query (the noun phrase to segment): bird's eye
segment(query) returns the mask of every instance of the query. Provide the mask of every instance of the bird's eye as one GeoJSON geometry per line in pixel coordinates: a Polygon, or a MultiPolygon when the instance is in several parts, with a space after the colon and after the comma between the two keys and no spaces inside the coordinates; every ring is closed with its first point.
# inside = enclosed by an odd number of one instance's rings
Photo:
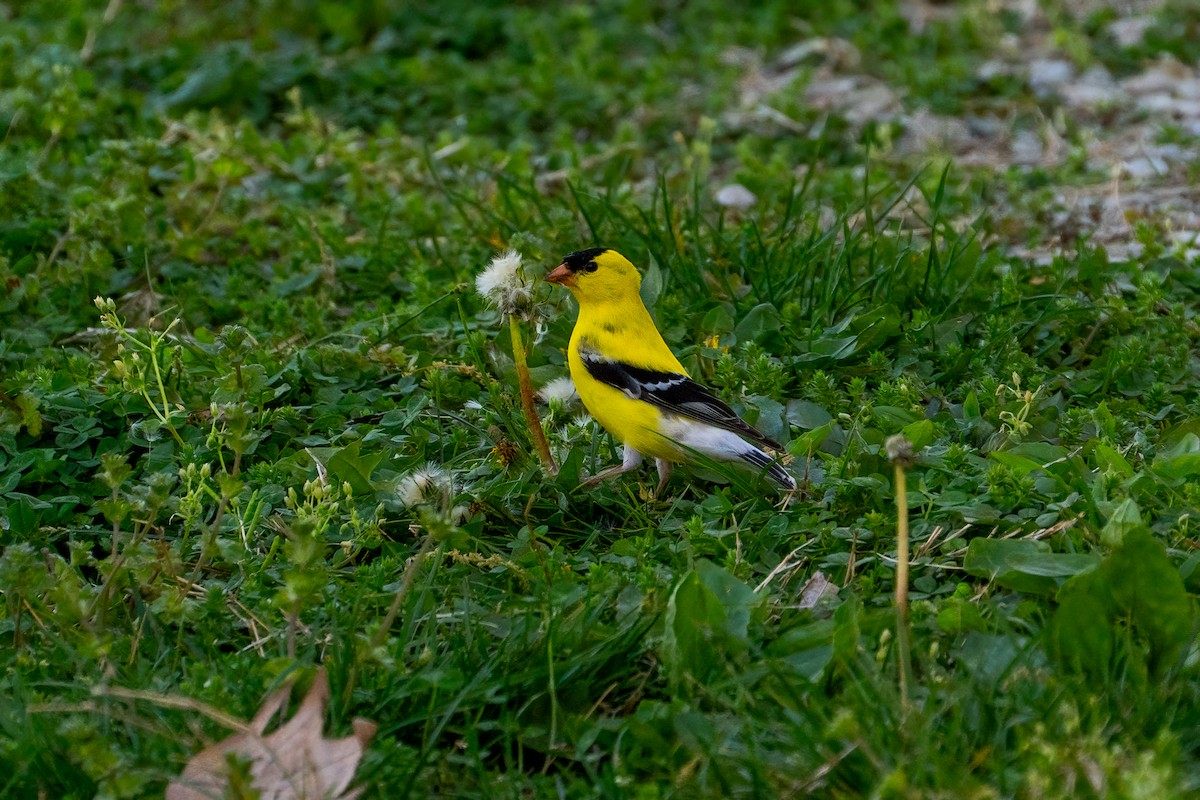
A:
{"type": "Polygon", "coordinates": [[[585,272],[592,273],[597,272],[598,266],[595,261],[591,261],[584,265],[583,269],[585,272]]]}

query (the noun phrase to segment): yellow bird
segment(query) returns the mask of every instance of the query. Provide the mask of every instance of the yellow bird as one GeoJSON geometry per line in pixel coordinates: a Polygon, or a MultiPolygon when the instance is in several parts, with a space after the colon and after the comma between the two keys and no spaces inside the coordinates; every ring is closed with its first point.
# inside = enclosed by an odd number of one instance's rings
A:
{"type": "Polygon", "coordinates": [[[675,463],[687,460],[694,451],[717,460],[741,463],[764,471],[788,490],[795,490],[796,482],[784,467],[752,442],[779,451],[783,447],[745,422],[711,391],[692,380],[662,338],[640,296],[641,277],[635,266],[619,253],[607,248],[591,248],[569,254],[545,279],[569,289],[579,304],[579,315],[568,346],[569,370],[580,398],[591,415],[625,446],[623,462],[586,480],[589,486],[637,468],[646,456],[654,458],[660,478],[656,492],[663,490],[675,463]]]}

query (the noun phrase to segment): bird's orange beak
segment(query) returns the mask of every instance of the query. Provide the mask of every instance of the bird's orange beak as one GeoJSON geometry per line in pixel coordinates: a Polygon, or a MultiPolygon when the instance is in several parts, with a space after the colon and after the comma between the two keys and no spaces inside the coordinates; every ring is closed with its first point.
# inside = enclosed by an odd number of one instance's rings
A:
{"type": "Polygon", "coordinates": [[[548,282],[569,287],[575,285],[575,274],[564,264],[559,265],[546,276],[545,280],[548,282]]]}

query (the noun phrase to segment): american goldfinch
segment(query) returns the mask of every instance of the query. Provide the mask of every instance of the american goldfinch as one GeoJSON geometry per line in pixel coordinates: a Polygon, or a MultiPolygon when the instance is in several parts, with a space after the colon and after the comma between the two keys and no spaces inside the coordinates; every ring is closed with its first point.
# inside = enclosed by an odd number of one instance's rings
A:
{"type": "Polygon", "coordinates": [[[778,451],[783,447],[745,422],[709,390],[693,381],[661,337],[639,294],[641,277],[635,266],[614,250],[593,247],[566,255],[562,264],[549,273],[545,280],[568,288],[579,304],[579,315],[568,346],[568,366],[582,402],[593,417],[625,446],[623,462],[586,480],[589,486],[637,468],[646,456],[654,457],[660,478],[656,492],[663,490],[675,463],[686,460],[692,452],[761,469],[786,488],[795,490],[796,482],[783,466],[749,440],[778,451]]]}

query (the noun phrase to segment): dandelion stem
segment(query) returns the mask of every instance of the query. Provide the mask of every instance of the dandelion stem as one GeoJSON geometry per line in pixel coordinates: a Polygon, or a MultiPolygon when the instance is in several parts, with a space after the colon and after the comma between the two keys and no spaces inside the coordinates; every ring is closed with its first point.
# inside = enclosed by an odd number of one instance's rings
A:
{"type": "Polygon", "coordinates": [[[895,583],[895,602],[897,618],[897,643],[899,667],[899,687],[903,709],[907,710],[909,706],[909,690],[912,680],[912,661],[909,619],[909,530],[906,470],[914,465],[915,461],[913,445],[904,435],[898,434],[888,438],[885,443],[885,450],[894,467],[895,495],[898,513],[897,524],[897,567],[895,583]]]}
{"type": "Polygon", "coordinates": [[[903,465],[898,461],[894,464],[896,501],[898,509],[897,534],[897,567],[895,587],[895,602],[897,614],[897,643],[899,651],[899,682],[902,704],[907,708],[912,673],[911,648],[909,633],[909,600],[908,596],[909,574],[909,531],[906,486],[906,473],[903,465]]]}
{"type": "Polygon", "coordinates": [[[508,319],[517,374],[522,408],[534,445],[545,468],[551,476],[557,475],[558,468],[549,449],[548,443],[534,403],[534,395],[523,341],[518,320],[515,315],[509,314],[508,319]]]}
{"type": "Polygon", "coordinates": [[[416,576],[417,572],[433,548],[434,542],[434,536],[426,534],[416,554],[410,558],[402,578],[401,583],[385,616],[369,642],[372,650],[376,649],[382,646],[393,623],[411,589],[416,576]]]}

